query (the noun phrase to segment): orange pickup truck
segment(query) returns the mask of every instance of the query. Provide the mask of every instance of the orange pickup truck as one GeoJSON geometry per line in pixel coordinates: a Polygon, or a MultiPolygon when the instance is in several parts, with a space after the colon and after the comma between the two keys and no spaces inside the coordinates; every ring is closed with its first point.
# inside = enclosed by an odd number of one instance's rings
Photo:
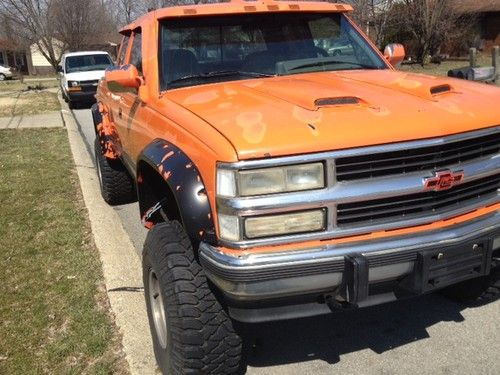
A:
{"type": "Polygon", "coordinates": [[[229,3],[179,6],[153,11],[121,30],[123,38],[116,67],[108,69],[99,86],[92,112],[96,131],[95,150],[103,197],[111,205],[138,200],[141,220],[149,230],[143,253],[145,295],[157,362],[164,373],[234,373],[242,370],[242,340],[234,321],[255,322],[310,316],[345,308],[362,307],[438,290],[461,300],[483,297],[498,285],[500,246],[500,90],[496,87],[459,80],[404,73],[393,69],[405,57],[402,45],[389,45],[382,55],[349,17],[349,5],[321,2],[239,1],[229,3]]]}

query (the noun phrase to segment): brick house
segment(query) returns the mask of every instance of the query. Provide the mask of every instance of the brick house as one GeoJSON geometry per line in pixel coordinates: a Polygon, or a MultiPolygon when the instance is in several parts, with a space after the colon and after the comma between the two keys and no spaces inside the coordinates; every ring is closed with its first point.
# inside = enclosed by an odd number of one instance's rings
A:
{"type": "Polygon", "coordinates": [[[476,30],[478,42],[477,47],[486,52],[490,52],[493,46],[500,46],[500,0],[459,0],[455,3],[459,10],[465,14],[472,14],[477,16],[477,21],[476,30]]]}

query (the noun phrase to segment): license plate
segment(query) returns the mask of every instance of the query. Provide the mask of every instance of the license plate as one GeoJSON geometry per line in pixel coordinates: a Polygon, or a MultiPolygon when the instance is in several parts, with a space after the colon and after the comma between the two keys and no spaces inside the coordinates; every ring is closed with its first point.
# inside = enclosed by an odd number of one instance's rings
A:
{"type": "Polygon", "coordinates": [[[417,259],[413,272],[403,283],[405,289],[409,289],[413,292],[419,294],[429,292],[438,289],[470,279],[475,278],[489,274],[491,265],[492,250],[491,241],[487,238],[464,244],[450,247],[446,247],[420,251],[417,255],[417,259]]]}

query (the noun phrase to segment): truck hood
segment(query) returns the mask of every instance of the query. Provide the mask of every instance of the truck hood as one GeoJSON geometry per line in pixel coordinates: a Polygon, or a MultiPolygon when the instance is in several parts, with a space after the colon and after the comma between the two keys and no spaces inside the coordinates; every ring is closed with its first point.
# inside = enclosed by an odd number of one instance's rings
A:
{"type": "Polygon", "coordinates": [[[200,117],[216,129],[232,143],[240,159],[247,159],[291,155],[389,143],[436,137],[500,125],[500,89],[492,86],[459,80],[386,70],[382,71],[353,71],[310,73],[290,76],[227,82],[173,90],[167,92],[165,96],[200,117]]]}

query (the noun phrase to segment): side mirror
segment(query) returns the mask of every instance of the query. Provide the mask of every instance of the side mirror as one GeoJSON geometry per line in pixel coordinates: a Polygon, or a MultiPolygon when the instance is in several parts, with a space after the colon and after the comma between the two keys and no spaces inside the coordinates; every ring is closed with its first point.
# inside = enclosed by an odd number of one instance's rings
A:
{"type": "Polygon", "coordinates": [[[63,73],[63,67],[60,65],[58,65],[57,68],[57,73],[63,73]]]}
{"type": "Polygon", "coordinates": [[[403,45],[399,44],[390,44],[385,47],[384,53],[384,57],[394,66],[400,65],[404,59],[405,57],[405,50],[403,45]]]}
{"type": "Polygon", "coordinates": [[[142,81],[139,75],[137,68],[133,65],[127,65],[119,66],[115,66],[108,68],[105,72],[105,79],[108,85],[109,89],[113,92],[129,92],[132,88],[134,91],[138,90],[141,85],[142,81]]]}

